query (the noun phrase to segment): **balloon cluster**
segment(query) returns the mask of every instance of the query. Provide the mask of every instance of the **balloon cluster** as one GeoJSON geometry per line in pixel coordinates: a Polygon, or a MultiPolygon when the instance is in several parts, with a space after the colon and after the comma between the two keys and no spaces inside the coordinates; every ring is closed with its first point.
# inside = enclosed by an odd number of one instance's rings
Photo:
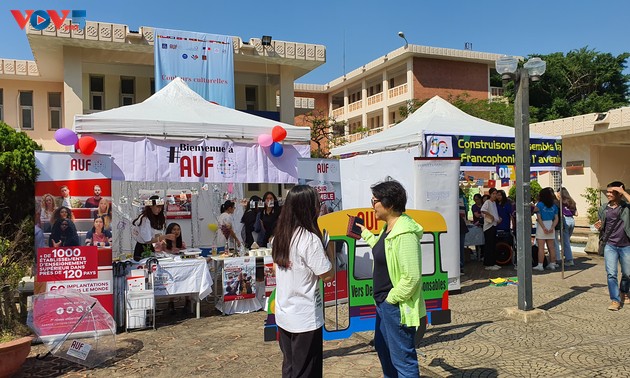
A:
{"type": "Polygon", "coordinates": [[[82,153],[86,155],[91,155],[95,151],[97,144],[96,140],[92,137],[88,136],[84,136],[79,139],[75,132],[69,129],[65,128],[60,128],[55,132],[54,137],[56,141],[62,145],[67,146],[74,146],[77,151],[82,153]]]}
{"type": "Polygon", "coordinates": [[[265,148],[269,148],[271,154],[275,157],[280,157],[283,153],[283,146],[279,143],[286,138],[287,132],[282,126],[277,125],[273,127],[271,135],[267,134],[262,134],[258,137],[258,141],[259,145],[265,148]]]}

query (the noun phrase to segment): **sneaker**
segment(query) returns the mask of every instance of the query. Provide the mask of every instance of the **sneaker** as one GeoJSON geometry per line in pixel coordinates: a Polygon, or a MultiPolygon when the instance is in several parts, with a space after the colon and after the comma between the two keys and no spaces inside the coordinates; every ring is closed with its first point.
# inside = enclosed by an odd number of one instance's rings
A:
{"type": "Polygon", "coordinates": [[[558,266],[554,263],[549,263],[546,268],[548,270],[553,270],[557,269],[558,266]]]}
{"type": "Polygon", "coordinates": [[[624,292],[620,293],[620,297],[621,301],[619,301],[623,304],[630,304],[630,295],[629,297],[628,293],[622,293],[624,292]]]}
{"type": "Polygon", "coordinates": [[[544,271],[544,268],[542,264],[538,264],[538,265],[532,268],[532,270],[540,271],[544,271]]]}
{"type": "Polygon", "coordinates": [[[621,306],[619,302],[615,301],[612,301],[612,302],[608,308],[608,310],[612,311],[616,311],[620,310],[621,306]]]}
{"type": "Polygon", "coordinates": [[[492,265],[494,266],[487,266],[486,265],[485,270],[491,270],[495,271],[501,269],[501,267],[497,265],[492,265]]]}
{"type": "Polygon", "coordinates": [[[565,261],[565,266],[574,266],[575,264],[573,260],[567,260],[569,261],[565,261]]]}

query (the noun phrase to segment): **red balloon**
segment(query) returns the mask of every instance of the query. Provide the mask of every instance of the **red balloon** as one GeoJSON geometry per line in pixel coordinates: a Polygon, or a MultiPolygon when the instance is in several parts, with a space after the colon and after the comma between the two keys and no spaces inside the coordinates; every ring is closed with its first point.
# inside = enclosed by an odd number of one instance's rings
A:
{"type": "Polygon", "coordinates": [[[79,153],[80,151],[79,141],[77,140],[78,141],[74,144],[75,152],[79,153]]]}
{"type": "Polygon", "coordinates": [[[88,136],[84,136],[79,139],[78,143],[81,153],[85,154],[86,155],[91,155],[94,151],[97,145],[97,144],[96,140],[92,137],[88,136]]]}
{"type": "Polygon", "coordinates": [[[272,138],[274,142],[279,142],[285,139],[287,134],[286,130],[281,126],[277,125],[273,127],[272,132],[272,138]]]}

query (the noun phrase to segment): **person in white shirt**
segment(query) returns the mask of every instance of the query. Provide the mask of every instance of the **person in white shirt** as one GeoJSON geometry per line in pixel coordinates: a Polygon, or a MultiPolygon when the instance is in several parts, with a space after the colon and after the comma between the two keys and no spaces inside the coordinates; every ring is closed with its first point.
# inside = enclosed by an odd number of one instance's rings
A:
{"type": "Polygon", "coordinates": [[[497,225],[502,222],[498,214],[498,210],[496,204],[496,188],[490,188],[489,191],[490,198],[483,203],[481,210],[481,212],[484,218],[483,228],[485,241],[483,250],[484,254],[484,264],[486,270],[498,270],[501,268],[496,263],[496,237],[497,225]]]}
{"type": "Polygon", "coordinates": [[[235,202],[227,200],[220,206],[221,213],[217,220],[217,222],[219,229],[217,235],[218,252],[224,252],[226,245],[228,249],[234,249],[241,246],[241,243],[234,231],[234,221],[233,216],[235,209],[235,202]]]}
{"type": "Polygon", "coordinates": [[[334,279],[334,270],[324,248],[321,232],[316,224],[320,208],[318,192],[308,185],[297,185],[289,191],[276,228],[272,254],[276,269],[276,289],[275,318],[279,331],[279,345],[283,354],[282,377],[323,377],[323,294],[320,290],[319,279],[328,282],[334,279]]]}
{"type": "Polygon", "coordinates": [[[171,234],[165,234],[164,231],[165,224],[164,203],[158,196],[151,196],[149,200],[145,201],[145,206],[143,211],[132,223],[132,236],[136,242],[134,250],[134,260],[138,261],[141,260],[145,251],[150,251],[161,250],[161,246],[167,239],[172,241],[176,239],[175,235],[171,234]]]}

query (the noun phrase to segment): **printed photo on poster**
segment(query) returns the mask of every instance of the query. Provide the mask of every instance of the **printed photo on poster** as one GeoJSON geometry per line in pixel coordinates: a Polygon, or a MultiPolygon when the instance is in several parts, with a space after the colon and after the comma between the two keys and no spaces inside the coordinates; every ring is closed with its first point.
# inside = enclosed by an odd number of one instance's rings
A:
{"type": "Polygon", "coordinates": [[[191,214],[192,192],[189,190],[167,190],[166,195],[166,219],[191,219],[191,214]]]}
{"type": "Polygon", "coordinates": [[[256,265],[255,258],[235,258],[225,260],[224,265],[223,276],[224,302],[252,298],[256,298],[256,265]]]}

